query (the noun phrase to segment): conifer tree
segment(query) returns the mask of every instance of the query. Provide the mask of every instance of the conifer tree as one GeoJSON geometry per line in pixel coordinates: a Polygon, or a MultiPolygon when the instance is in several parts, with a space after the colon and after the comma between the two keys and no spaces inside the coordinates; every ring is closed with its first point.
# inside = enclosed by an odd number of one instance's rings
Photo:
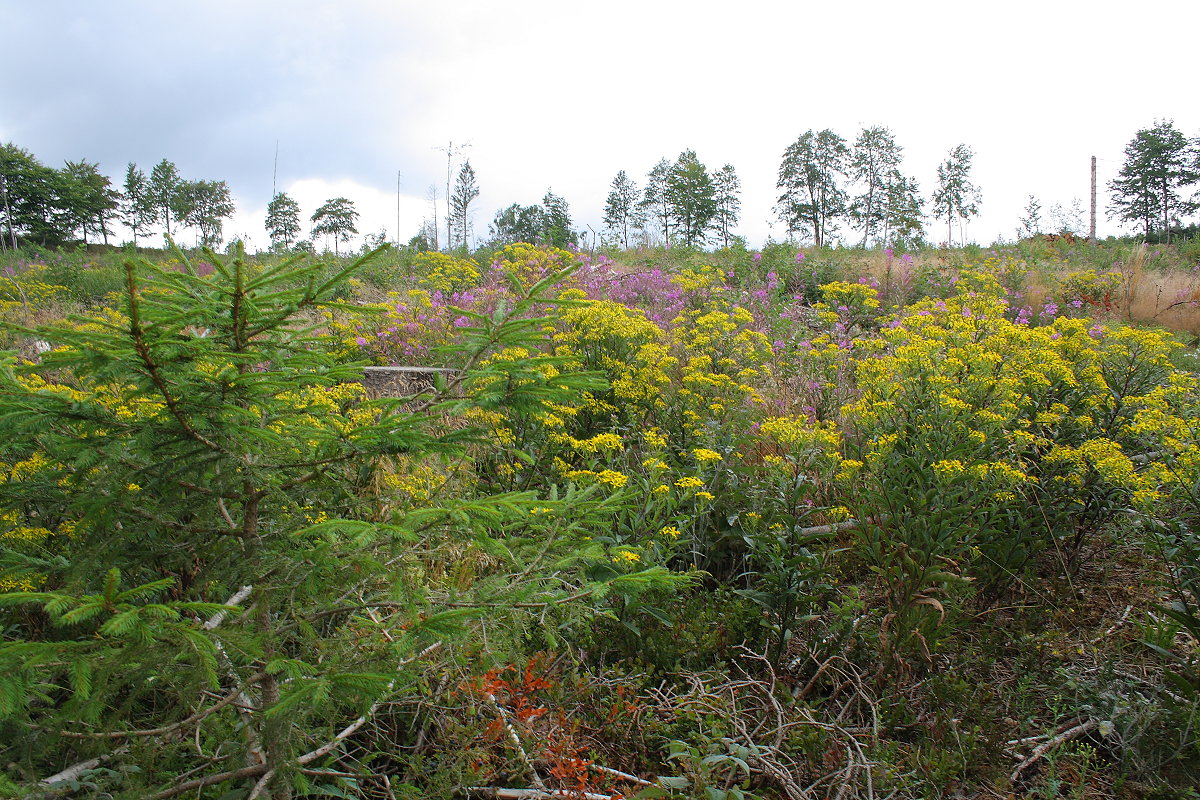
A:
{"type": "MultiPolygon", "coordinates": [[[[500,411],[527,425],[551,403],[572,403],[604,384],[536,350],[562,272],[513,294],[505,310],[473,317],[458,352],[462,371],[438,398],[369,401],[358,384],[361,366],[338,361],[339,343],[311,330],[311,315],[337,306],[332,297],[378,250],[329,277],[325,264],[294,258],[267,269],[248,265],[240,251],[230,260],[205,252],[216,272],[202,277],[183,253],[176,251],[178,271],[129,260],[122,309],[85,325],[59,324],[30,331],[55,345],[41,363],[0,361],[0,462],[13,466],[0,484],[0,514],[17,534],[0,538],[0,716],[0,745],[28,778],[16,795],[67,788],[37,781],[73,763],[105,765],[91,776],[98,793],[131,798],[235,794],[286,797],[305,780],[301,770],[333,765],[350,736],[379,736],[363,727],[387,701],[419,699],[430,657],[473,639],[466,628],[481,610],[521,627],[521,614],[541,614],[627,586],[667,585],[662,568],[618,574],[594,537],[615,507],[591,489],[496,493],[481,485],[459,497],[414,503],[385,480],[407,468],[467,470],[469,458],[514,455],[476,430],[448,422],[500,411]],[[486,572],[440,576],[425,565],[447,564],[470,550],[488,554],[486,572]]],[[[364,747],[397,751],[413,746],[404,730],[364,747]]]]}
{"type": "Polygon", "coordinates": [[[1148,239],[1154,230],[1161,230],[1169,243],[1171,226],[1179,224],[1182,218],[1200,208],[1200,204],[1183,194],[1186,188],[1200,181],[1200,147],[1186,138],[1174,126],[1173,121],[1158,121],[1150,128],[1140,130],[1125,148],[1125,160],[1118,177],[1109,183],[1113,196],[1109,209],[1110,217],[1141,224],[1144,236],[1148,239]]]}
{"type": "MultiPolygon", "coordinates": [[[[471,224],[470,204],[480,195],[475,173],[468,160],[465,160],[460,170],[450,200],[450,220],[452,230],[457,231],[457,246],[469,249],[469,235],[471,224]]],[[[455,246],[455,242],[449,242],[451,247],[455,246]]]]}
{"type": "Polygon", "coordinates": [[[566,247],[577,243],[577,236],[572,229],[572,222],[568,204],[565,198],[554,194],[549,188],[543,198],[542,206],[543,210],[542,218],[543,230],[543,235],[545,242],[555,247],[566,247]]]}

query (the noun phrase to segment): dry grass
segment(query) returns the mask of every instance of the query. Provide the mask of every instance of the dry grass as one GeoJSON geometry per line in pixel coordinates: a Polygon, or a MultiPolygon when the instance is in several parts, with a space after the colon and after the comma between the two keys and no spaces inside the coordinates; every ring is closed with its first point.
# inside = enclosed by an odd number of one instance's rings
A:
{"type": "Polygon", "coordinates": [[[1170,329],[1200,335],[1200,278],[1191,274],[1179,272],[1170,272],[1141,277],[1137,290],[1127,299],[1126,314],[1130,321],[1163,326],[1170,329]]]}
{"type": "MultiPolygon", "coordinates": [[[[1200,336],[1200,274],[1181,267],[1152,267],[1148,249],[1143,243],[1112,269],[1122,276],[1112,315],[1114,319],[1138,324],[1159,326],[1200,336]]],[[[882,251],[869,252],[847,264],[847,279],[866,277],[876,279],[885,298],[895,299],[895,291],[903,281],[905,271],[914,275],[934,269],[953,269],[955,263],[940,251],[929,250],[916,254],[910,266],[904,267],[898,258],[889,260],[882,251]]],[[[1022,305],[1028,305],[1035,314],[1051,301],[1058,284],[1070,274],[1088,268],[1104,273],[1105,268],[1087,267],[1056,260],[1043,261],[1034,259],[1037,266],[1028,266],[1021,282],[1022,305]]]]}

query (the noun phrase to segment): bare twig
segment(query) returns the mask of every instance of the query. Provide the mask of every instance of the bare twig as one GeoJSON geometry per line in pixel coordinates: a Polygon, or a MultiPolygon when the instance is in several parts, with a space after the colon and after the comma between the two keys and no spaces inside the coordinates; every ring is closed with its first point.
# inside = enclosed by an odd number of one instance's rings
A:
{"type": "Polygon", "coordinates": [[[84,773],[97,767],[104,762],[127,751],[128,748],[121,748],[116,751],[77,763],[55,774],[41,780],[40,785],[47,787],[53,787],[76,779],[84,773]]]}
{"type": "Polygon", "coordinates": [[[1065,742],[1079,737],[1098,727],[1098,721],[1090,718],[1062,732],[1035,748],[1028,757],[1017,766],[1010,776],[1010,781],[1014,784],[1021,780],[1023,773],[1039,761],[1050,750],[1065,742]]]}
{"type": "Polygon", "coordinates": [[[1040,734],[1042,735],[1037,735],[1010,740],[1005,742],[1005,747],[1012,747],[1035,743],[1044,741],[1051,737],[1047,734],[1040,734]]]}
{"type": "MultiPolygon", "coordinates": [[[[240,606],[249,596],[253,590],[253,585],[247,585],[241,587],[238,591],[227,600],[224,605],[233,607],[240,606]]],[[[219,626],[224,620],[228,614],[228,610],[222,610],[217,612],[202,625],[203,629],[208,630],[212,630],[219,626]]]]}
{"type": "MultiPolygon", "coordinates": [[[[382,699],[372,704],[368,711],[349,724],[331,740],[323,745],[299,757],[297,763],[304,766],[332,752],[340,742],[352,735],[364,725],[383,703],[382,699]]],[[[442,646],[443,642],[439,641],[425,648],[420,652],[401,661],[398,666],[402,667],[433,652],[442,646]]],[[[388,693],[393,687],[395,682],[391,681],[387,688],[388,693]]]]}
{"type": "Polygon", "coordinates": [[[498,798],[505,800],[550,800],[554,798],[569,798],[573,800],[615,800],[616,796],[603,794],[565,790],[549,790],[544,788],[534,789],[521,789],[490,787],[466,787],[464,791],[471,794],[483,797],[498,798]]]}
{"type": "Polygon", "coordinates": [[[164,800],[192,790],[240,778],[258,777],[266,773],[268,769],[265,764],[261,764],[207,776],[182,783],[150,796],[147,800],[164,800]]]}
{"type": "Polygon", "coordinates": [[[272,769],[265,772],[255,784],[246,800],[257,800],[267,788],[271,780],[275,774],[275,770],[272,769]]]}
{"type": "Polygon", "coordinates": [[[595,764],[589,764],[588,767],[599,772],[610,775],[617,778],[645,786],[652,786],[654,784],[635,775],[599,765],[595,764]]]}
{"type": "Polygon", "coordinates": [[[535,787],[541,791],[545,791],[545,785],[525,749],[517,732],[510,722],[507,712],[491,692],[483,695],[485,700],[495,709],[508,733],[522,760],[528,768],[535,787]]]}
{"type": "Polygon", "coordinates": [[[1090,645],[1096,645],[1111,635],[1120,627],[1125,623],[1132,609],[1132,605],[1127,605],[1117,622],[1115,623],[1102,634],[1090,641],[1090,645]]]}
{"type": "MultiPolygon", "coordinates": [[[[67,738],[85,739],[90,738],[114,738],[159,736],[190,725],[203,719],[233,703],[244,693],[244,687],[240,686],[220,698],[218,702],[207,708],[197,712],[178,722],[156,728],[125,731],[82,733],[57,730],[57,734],[67,738]]],[[[246,685],[251,685],[261,679],[262,673],[253,676],[248,680],[246,685]]]]}

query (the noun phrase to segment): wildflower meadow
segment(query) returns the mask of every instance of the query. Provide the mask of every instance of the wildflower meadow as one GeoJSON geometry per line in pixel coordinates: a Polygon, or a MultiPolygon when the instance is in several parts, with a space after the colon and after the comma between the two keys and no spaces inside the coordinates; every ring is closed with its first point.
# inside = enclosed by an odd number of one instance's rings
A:
{"type": "Polygon", "coordinates": [[[1180,253],[1030,241],[1005,248],[900,252],[796,247],[595,251],[517,244],[471,253],[382,248],[351,258],[176,251],[8,260],[0,287],[0,615],[0,732],[6,752],[0,795],[148,798],[361,797],[653,798],[1192,797],[1200,772],[1200,537],[1200,422],[1195,267],[1180,253]],[[402,396],[376,396],[362,385],[365,366],[438,367],[437,379],[402,396]]]}

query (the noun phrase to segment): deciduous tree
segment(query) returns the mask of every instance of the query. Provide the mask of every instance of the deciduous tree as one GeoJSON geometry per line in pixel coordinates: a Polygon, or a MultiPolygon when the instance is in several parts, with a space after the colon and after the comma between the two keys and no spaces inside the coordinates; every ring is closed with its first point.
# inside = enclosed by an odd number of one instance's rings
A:
{"type": "Polygon", "coordinates": [[[716,212],[714,220],[716,227],[720,234],[723,247],[729,248],[732,237],[732,229],[738,224],[741,205],[740,197],[741,183],[732,164],[726,164],[714,174],[716,212]]]}
{"type": "Polygon", "coordinates": [[[687,150],[682,152],[668,173],[665,188],[665,196],[670,209],[671,219],[682,234],[686,246],[701,246],[705,243],[708,231],[717,212],[714,183],[704,164],[699,161],[694,150],[687,150]]]}
{"type": "Polygon", "coordinates": [[[1085,221],[1085,211],[1082,202],[1079,198],[1072,198],[1071,204],[1066,207],[1058,203],[1054,204],[1050,209],[1049,216],[1057,233],[1062,234],[1085,235],[1087,231],[1087,225],[1085,221]]]}
{"type": "Polygon", "coordinates": [[[186,224],[196,227],[200,234],[200,247],[216,247],[222,240],[223,220],[233,215],[235,208],[230,189],[225,181],[213,181],[202,180],[186,182],[182,189],[187,198],[186,224]]]}
{"type": "Polygon", "coordinates": [[[622,169],[614,179],[606,201],[603,220],[607,229],[619,236],[624,248],[629,249],[631,231],[638,228],[642,213],[638,205],[638,186],[622,169]]]}
{"type": "Polygon", "coordinates": [[[67,161],[62,172],[65,188],[64,204],[73,230],[79,232],[84,242],[88,241],[89,234],[99,234],[107,245],[110,221],[116,218],[120,203],[120,193],[112,187],[110,179],[99,171],[98,163],[82,161],[67,161]]]}
{"type": "Polygon", "coordinates": [[[140,234],[145,234],[155,221],[156,213],[151,201],[146,173],[131,161],[127,166],[124,184],[124,191],[121,203],[121,219],[132,231],[135,245],[140,234]]]}
{"type": "Polygon", "coordinates": [[[892,169],[887,178],[882,242],[909,247],[918,247],[924,245],[924,207],[918,184],[915,178],[905,176],[897,169],[892,169]]]}
{"type": "Polygon", "coordinates": [[[953,244],[952,224],[956,217],[960,221],[960,241],[963,237],[961,227],[964,220],[978,215],[981,196],[979,189],[970,181],[970,171],[974,154],[966,144],[959,144],[951,150],[946,160],[939,165],[937,173],[938,186],[933,195],[933,212],[936,217],[945,217],[947,222],[947,244],[953,244]]]}
{"type": "Polygon", "coordinates": [[[862,129],[852,148],[849,161],[849,173],[862,187],[862,193],[855,197],[849,208],[850,216],[863,231],[862,246],[866,247],[870,239],[886,226],[886,197],[891,173],[898,168],[901,162],[903,149],[897,144],[891,130],[880,125],[862,129]]]}
{"type": "Polygon", "coordinates": [[[330,235],[334,236],[335,255],[339,254],[338,241],[348,242],[350,237],[358,233],[356,225],[359,215],[354,206],[353,202],[344,197],[338,197],[327,201],[311,217],[313,237],[324,235],[330,235]]]}
{"type": "Polygon", "coordinates": [[[187,214],[187,197],[183,190],[184,184],[174,163],[164,159],[152,169],[147,189],[147,204],[154,209],[156,221],[162,223],[168,236],[172,235],[172,223],[183,224],[187,214]]]}
{"type": "Polygon", "coordinates": [[[655,234],[661,232],[663,243],[669,247],[671,243],[671,227],[672,219],[670,202],[667,193],[667,183],[672,167],[671,161],[663,157],[648,173],[647,180],[639,206],[645,226],[643,230],[647,240],[652,240],[655,234]]]}
{"type": "Polygon", "coordinates": [[[778,199],[777,213],[787,228],[789,235],[806,227],[811,230],[814,243],[819,246],[825,243],[836,228],[836,220],[847,210],[847,194],[840,181],[846,176],[849,152],[844,139],[829,129],[816,132],[810,129],[786,149],[779,170],[777,187],[782,192],[778,199]]]}
{"type": "Polygon", "coordinates": [[[61,244],[71,234],[64,214],[62,178],[58,171],[45,166],[29,151],[10,143],[0,147],[0,180],[3,184],[3,211],[9,242],[13,247],[22,237],[43,245],[61,244]]]}
{"type": "Polygon", "coordinates": [[[1024,216],[1019,219],[1020,227],[1017,234],[1025,238],[1033,237],[1041,233],[1042,218],[1041,213],[1042,206],[1038,199],[1033,195],[1029,195],[1028,202],[1024,210],[1024,216]]]}
{"type": "Polygon", "coordinates": [[[497,212],[490,225],[490,236],[493,243],[499,245],[519,242],[536,243],[540,237],[544,227],[544,211],[540,205],[525,206],[515,203],[497,212]]]}
{"type": "Polygon", "coordinates": [[[288,250],[299,237],[301,232],[300,215],[300,206],[295,200],[285,193],[281,192],[274,195],[268,206],[265,226],[270,238],[272,249],[278,251],[288,250]]]}

